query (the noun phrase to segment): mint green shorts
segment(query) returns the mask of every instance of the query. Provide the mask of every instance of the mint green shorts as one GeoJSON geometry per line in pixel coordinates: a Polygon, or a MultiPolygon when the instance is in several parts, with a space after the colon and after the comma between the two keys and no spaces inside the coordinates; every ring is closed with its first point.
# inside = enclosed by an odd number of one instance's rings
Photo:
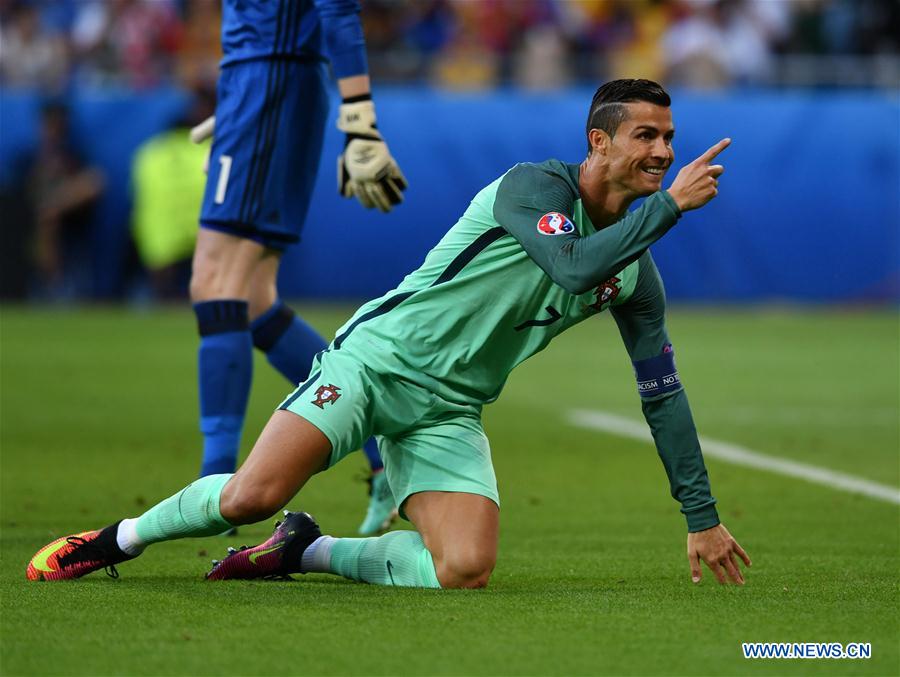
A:
{"type": "Polygon", "coordinates": [[[308,380],[301,384],[279,407],[305,418],[325,434],[332,446],[329,467],[361,447],[370,436],[375,435],[396,504],[402,509],[404,501],[412,494],[425,491],[465,492],[485,496],[499,505],[499,495],[488,441],[482,426],[479,407],[450,402],[413,383],[373,371],[349,349],[321,352],[315,360],[308,380]]]}

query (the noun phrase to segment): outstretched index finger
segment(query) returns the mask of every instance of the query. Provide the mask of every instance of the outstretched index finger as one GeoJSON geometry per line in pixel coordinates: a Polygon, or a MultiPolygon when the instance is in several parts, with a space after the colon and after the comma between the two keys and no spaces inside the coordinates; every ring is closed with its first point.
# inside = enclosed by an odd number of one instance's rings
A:
{"type": "Polygon", "coordinates": [[[731,144],[731,138],[724,138],[704,152],[697,160],[703,163],[709,163],[721,152],[731,144]]]}

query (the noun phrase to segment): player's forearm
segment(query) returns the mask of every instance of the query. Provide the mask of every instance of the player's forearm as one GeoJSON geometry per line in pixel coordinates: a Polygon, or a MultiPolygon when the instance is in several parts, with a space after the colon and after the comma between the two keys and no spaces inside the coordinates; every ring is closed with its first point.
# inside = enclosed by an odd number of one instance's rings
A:
{"type": "Polygon", "coordinates": [[[360,6],[358,0],[314,0],[322,27],[325,50],[330,61],[336,78],[340,79],[367,74],[368,70],[365,41],[361,23],[359,18],[360,6]]]}
{"type": "Polygon", "coordinates": [[[649,197],[641,207],[614,224],[586,237],[574,238],[562,243],[551,258],[547,272],[554,281],[571,293],[580,294],[597,286],[638,258],[656,241],[672,228],[680,216],[680,212],[671,197],[666,192],[658,192],[649,197]]]}
{"type": "Polygon", "coordinates": [[[371,87],[369,75],[357,75],[338,79],[337,82],[339,92],[343,100],[371,95],[371,87]]]}
{"type": "Polygon", "coordinates": [[[711,496],[708,478],[686,394],[683,389],[655,398],[647,398],[642,401],[643,413],[651,429],[657,449],[669,479],[672,496],[682,504],[681,512],[686,516],[689,531],[693,532],[705,530],[718,524],[719,520],[715,506],[716,500],[711,496]]]}

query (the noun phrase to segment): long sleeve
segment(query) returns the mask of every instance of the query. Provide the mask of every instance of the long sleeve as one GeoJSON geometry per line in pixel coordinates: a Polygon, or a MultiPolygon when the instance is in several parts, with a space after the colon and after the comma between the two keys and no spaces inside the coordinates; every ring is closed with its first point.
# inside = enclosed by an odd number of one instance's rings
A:
{"type": "Polygon", "coordinates": [[[632,297],[624,304],[611,309],[635,369],[644,417],[651,429],[657,449],[669,479],[671,494],[681,505],[681,511],[686,517],[689,531],[696,532],[716,526],[719,522],[697,434],[686,394],[674,365],[674,352],[665,328],[665,298],[662,283],[650,253],[646,252],[640,259],[638,280],[632,297]]]}
{"type": "Polygon", "coordinates": [[[672,198],[664,191],[652,194],[639,209],[629,213],[616,223],[592,234],[581,236],[572,224],[574,205],[576,198],[575,188],[558,175],[549,173],[534,165],[522,164],[511,169],[500,183],[494,205],[494,217],[522,246],[529,255],[554,282],[573,294],[580,294],[595,287],[640,257],[650,245],[664,235],[679,220],[680,211],[672,198]],[[548,223],[541,223],[546,219],[553,219],[548,223]]]}
{"type": "Polygon", "coordinates": [[[332,65],[335,77],[339,79],[356,75],[366,74],[368,70],[365,40],[359,15],[360,5],[357,0],[314,0],[322,27],[326,53],[332,65]]]}

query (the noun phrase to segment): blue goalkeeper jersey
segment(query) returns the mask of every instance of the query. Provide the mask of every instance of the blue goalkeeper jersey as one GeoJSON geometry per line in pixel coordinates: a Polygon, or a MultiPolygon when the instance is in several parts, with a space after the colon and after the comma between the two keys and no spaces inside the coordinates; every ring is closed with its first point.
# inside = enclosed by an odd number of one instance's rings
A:
{"type": "Polygon", "coordinates": [[[221,33],[223,56],[221,65],[254,59],[287,58],[326,60],[331,62],[336,78],[368,73],[364,37],[359,17],[360,7],[358,0],[223,0],[221,33]]]}

